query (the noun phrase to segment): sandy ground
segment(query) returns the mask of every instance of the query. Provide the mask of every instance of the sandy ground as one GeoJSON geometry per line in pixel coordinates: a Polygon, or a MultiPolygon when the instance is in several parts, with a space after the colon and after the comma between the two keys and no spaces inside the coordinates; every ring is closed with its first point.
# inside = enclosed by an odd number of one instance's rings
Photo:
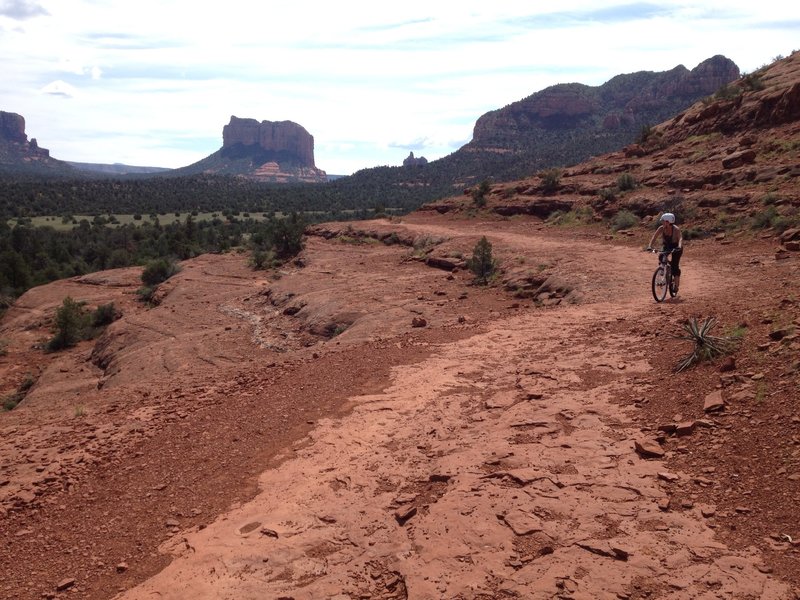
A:
{"type": "MultiPolygon", "coordinates": [[[[186,263],[160,306],[146,311],[131,299],[136,273],[118,271],[119,286],[95,286],[124,305],[125,316],[96,342],[45,360],[38,382],[20,408],[0,416],[0,497],[3,501],[0,598],[66,597],[136,599],[255,598],[575,598],[798,598],[799,549],[777,537],[779,558],[765,554],[745,528],[719,530],[728,513],[692,482],[722,478],[723,472],[692,472],[686,456],[707,447],[703,431],[724,431],[731,426],[702,413],[705,396],[719,389],[728,397],[746,383],[723,384],[715,367],[685,379],[670,374],[678,342],[661,339],[658,333],[733,296],[742,285],[729,266],[746,269],[753,254],[765,263],[762,301],[798,272],[796,257],[774,266],[768,244],[728,245],[723,269],[712,241],[688,248],[681,295],[657,306],[648,289],[655,258],[641,253],[642,240],[612,240],[600,230],[544,230],[535,220],[469,220],[415,214],[400,223],[382,221],[353,225],[372,232],[396,231],[443,256],[468,256],[478,237],[487,234],[508,276],[554,276],[579,292],[580,302],[543,306],[501,288],[471,287],[469,273],[430,268],[412,248],[366,241],[310,238],[300,266],[286,267],[278,278],[246,269],[243,256],[205,256],[186,263]],[[691,423],[691,438],[666,437],[646,415],[650,405],[677,406],[668,420],[691,423]],[[648,459],[635,451],[636,442],[655,444],[665,456],[648,459]]],[[[66,292],[50,286],[49,292],[33,291],[3,321],[2,336],[14,341],[4,364],[7,381],[34,362],[29,338],[42,332],[41,318],[66,292]]],[[[790,516],[770,522],[791,539],[800,535],[790,516]]],[[[793,398],[797,377],[775,387],[775,401],[793,398]]],[[[796,500],[797,482],[780,487],[796,500]]],[[[789,455],[789,476],[799,464],[789,455]]]]}

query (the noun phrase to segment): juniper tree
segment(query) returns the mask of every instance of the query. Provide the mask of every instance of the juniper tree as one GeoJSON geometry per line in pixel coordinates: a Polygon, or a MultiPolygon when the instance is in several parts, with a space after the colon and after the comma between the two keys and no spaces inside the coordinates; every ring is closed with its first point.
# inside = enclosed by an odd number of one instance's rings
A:
{"type": "Polygon", "coordinates": [[[497,266],[496,260],[492,257],[492,245],[484,235],[475,246],[473,250],[473,255],[468,261],[468,267],[475,276],[475,283],[482,285],[487,284],[494,273],[497,266]]]}

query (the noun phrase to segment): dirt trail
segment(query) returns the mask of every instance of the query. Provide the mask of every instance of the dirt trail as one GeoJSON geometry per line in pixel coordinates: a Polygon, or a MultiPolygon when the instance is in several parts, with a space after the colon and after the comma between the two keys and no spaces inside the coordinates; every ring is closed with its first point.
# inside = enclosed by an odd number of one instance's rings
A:
{"type": "MultiPolygon", "coordinates": [[[[628,598],[791,598],[788,586],[761,571],[757,553],[734,551],[715,540],[699,505],[668,512],[659,509],[669,479],[683,474],[665,472],[661,461],[643,460],[634,451],[634,440],[644,435],[614,399],[623,396],[654,396],[658,391],[643,383],[650,356],[658,350],[646,332],[658,327],[675,304],[654,305],[646,285],[654,264],[635,250],[586,241],[559,242],[520,232],[494,232],[491,239],[506,254],[547,252],[562,256],[560,268],[580,281],[589,298],[585,304],[523,313],[487,323],[486,330],[463,340],[438,345],[425,362],[393,369],[390,383],[382,393],[352,397],[353,413],[342,419],[323,419],[279,466],[261,474],[259,494],[251,501],[235,507],[207,527],[180,532],[162,546],[176,557],[159,575],[119,596],[119,600],[205,598],[628,598]],[[642,336],[620,333],[618,324],[635,319],[642,336]]],[[[695,262],[683,286],[688,298],[717,292],[726,281],[709,266],[695,262]]],[[[464,227],[409,224],[418,231],[447,236],[465,236],[464,227]]]]}

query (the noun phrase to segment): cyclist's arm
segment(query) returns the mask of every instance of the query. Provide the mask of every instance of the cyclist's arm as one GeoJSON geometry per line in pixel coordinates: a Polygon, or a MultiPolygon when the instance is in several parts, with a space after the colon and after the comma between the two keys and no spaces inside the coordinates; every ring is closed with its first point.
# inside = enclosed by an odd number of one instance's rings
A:
{"type": "Polygon", "coordinates": [[[653,243],[658,235],[662,232],[663,228],[663,226],[659,226],[653,235],[647,246],[648,248],[652,248],[653,244],[653,243]]]}
{"type": "Polygon", "coordinates": [[[682,250],[682,241],[683,243],[682,233],[680,229],[678,229],[678,236],[677,249],[682,250]]]}

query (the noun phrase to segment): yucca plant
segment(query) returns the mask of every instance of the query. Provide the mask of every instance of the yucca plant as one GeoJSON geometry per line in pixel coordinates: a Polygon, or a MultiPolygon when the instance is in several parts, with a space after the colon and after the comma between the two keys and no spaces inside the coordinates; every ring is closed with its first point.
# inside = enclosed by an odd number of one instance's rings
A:
{"type": "Polygon", "coordinates": [[[677,372],[683,371],[693,365],[704,360],[710,360],[728,354],[735,349],[735,341],[732,337],[711,335],[710,332],[717,322],[714,317],[708,317],[700,324],[696,318],[690,318],[683,326],[684,333],[674,336],[680,339],[693,343],[692,352],[679,360],[674,369],[677,372]]]}

